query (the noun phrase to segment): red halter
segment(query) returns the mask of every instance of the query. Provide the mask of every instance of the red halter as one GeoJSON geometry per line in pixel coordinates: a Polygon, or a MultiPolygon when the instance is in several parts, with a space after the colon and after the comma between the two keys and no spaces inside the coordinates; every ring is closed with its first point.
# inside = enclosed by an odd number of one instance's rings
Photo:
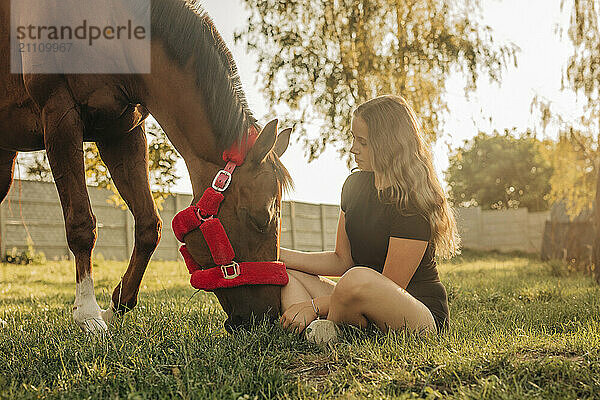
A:
{"type": "Polygon", "coordinates": [[[258,136],[258,131],[252,125],[246,137],[239,147],[237,143],[223,153],[223,160],[227,162],[226,166],[218,172],[213,181],[212,186],[206,189],[198,203],[181,211],[173,218],[172,225],[175,235],[179,241],[183,242],[184,236],[194,229],[199,228],[208,244],[213,259],[217,267],[202,269],[195,261],[184,244],[179,249],[192,276],[190,282],[194,288],[211,291],[217,288],[229,288],[243,285],[262,284],[286,285],[288,281],[285,265],[280,261],[262,262],[244,262],[238,263],[234,261],[235,254],[224,228],[217,216],[220,204],[224,198],[223,192],[229,187],[235,168],[243,163],[248,150],[252,147],[258,136]]]}

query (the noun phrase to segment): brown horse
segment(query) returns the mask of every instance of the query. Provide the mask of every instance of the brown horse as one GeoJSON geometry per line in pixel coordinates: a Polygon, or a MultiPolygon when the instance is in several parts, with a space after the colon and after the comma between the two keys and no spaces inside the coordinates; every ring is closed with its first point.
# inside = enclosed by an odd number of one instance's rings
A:
{"type": "MultiPolygon", "coordinates": [[[[175,147],[184,159],[191,179],[195,204],[223,165],[222,152],[245,136],[249,128],[258,126],[247,105],[234,62],[210,19],[203,11],[183,0],[152,0],[151,19],[151,74],[11,74],[9,67],[10,0],[0,0],[0,200],[4,199],[11,185],[15,159],[18,151],[46,150],[63,209],[68,245],[74,256],[76,269],[76,292],[73,317],[84,330],[94,332],[106,330],[115,314],[130,310],[136,305],[140,283],[150,258],[160,239],[162,223],[151,195],[148,176],[148,153],[143,121],[151,113],[159,122],[175,147]],[[101,310],[95,299],[91,267],[91,257],[96,238],[96,220],[91,208],[86,186],[82,145],[84,141],[94,141],[120,193],[135,218],[135,245],[125,274],[113,292],[111,304],[107,310],[101,310]]],[[[288,146],[290,129],[278,135],[276,119],[265,126],[242,166],[237,169],[218,213],[239,261],[277,260],[278,256],[279,214],[282,188],[291,183],[289,175],[278,159],[288,146]]],[[[214,291],[229,317],[225,324],[228,328],[247,323],[251,315],[275,318],[280,310],[280,286],[256,285],[214,291]]],[[[208,246],[198,229],[185,236],[186,246],[196,261],[205,268],[214,266],[208,246]]]]}

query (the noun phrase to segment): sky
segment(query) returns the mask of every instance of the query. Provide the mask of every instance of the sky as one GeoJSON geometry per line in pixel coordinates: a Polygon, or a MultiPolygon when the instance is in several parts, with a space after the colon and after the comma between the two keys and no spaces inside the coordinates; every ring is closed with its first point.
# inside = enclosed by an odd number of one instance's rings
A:
{"type": "MultiPolygon", "coordinates": [[[[560,1],[540,0],[483,0],[483,23],[493,28],[495,43],[509,41],[520,47],[517,56],[517,67],[510,67],[504,74],[500,85],[491,82],[485,77],[479,80],[477,90],[466,99],[464,95],[464,79],[460,76],[452,76],[447,85],[447,101],[450,109],[437,142],[433,147],[435,164],[439,178],[443,181],[443,171],[447,168],[449,152],[461,145],[480,131],[489,132],[516,128],[518,133],[536,125],[536,118],[531,111],[531,101],[537,95],[552,101],[555,110],[568,118],[576,118],[579,107],[573,94],[560,90],[562,70],[572,50],[567,40],[560,38],[556,31],[557,24],[563,24],[569,20],[560,9],[560,1]]],[[[333,148],[324,152],[317,160],[308,164],[302,145],[293,139],[282,159],[294,179],[295,189],[284,196],[285,200],[303,201],[313,203],[339,204],[341,188],[349,172],[345,162],[333,148]]],[[[239,30],[245,25],[248,13],[239,0],[205,0],[203,4],[233,54],[250,107],[263,124],[265,116],[277,105],[269,105],[260,93],[261,83],[256,74],[257,65],[255,57],[247,52],[243,44],[233,42],[234,31],[239,30]]],[[[191,186],[184,163],[180,162],[177,168],[181,177],[175,188],[175,192],[191,193],[191,186]]],[[[309,129],[318,130],[318,126],[309,125],[309,129]]]]}

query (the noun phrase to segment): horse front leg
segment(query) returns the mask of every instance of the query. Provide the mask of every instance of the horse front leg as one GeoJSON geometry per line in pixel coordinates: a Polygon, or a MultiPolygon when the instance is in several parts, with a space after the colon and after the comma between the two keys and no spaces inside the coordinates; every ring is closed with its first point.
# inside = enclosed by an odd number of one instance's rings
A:
{"type": "Polygon", "coordinates": [[[91,267],[91,255],[96,239],[96,219],[92,211],[86,186],[83,151],[83,125],[76,107],[67,89],[59,85],[45,102],[42,108],[42,118],[44,126],[44,141],[49,163],[59,195],[63,211],[68,245],[75,258],[76,272],[76,292],[73,310],[74,321],[85,331],[91,333],[99,333],[107,330],[107,326],[101,316],[101,310],[96,300],[91,267]]]}
{"type": "Polygon", "coordinates": [[[115,312],[121,313],[131,310],[136,304],[141,281],[151,256],[159,243],[161,233],[162,223],[150,191],[148,164],[148,149],[143,124],[126,133],[119,141],[103,141],[97,143],[100,155],[109,170],[116,187],[133,215],[135,223],[135,243],[128,267],[121,281],[113,293],[111,306],[103,315],[107,323],[111,320],[115,312]]]}

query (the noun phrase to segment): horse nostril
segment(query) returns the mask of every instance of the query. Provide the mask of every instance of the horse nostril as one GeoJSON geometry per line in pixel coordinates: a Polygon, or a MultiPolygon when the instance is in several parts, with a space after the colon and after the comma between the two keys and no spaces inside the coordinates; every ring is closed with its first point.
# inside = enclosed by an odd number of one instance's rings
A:
{"type": "Polygon", "coordinates": [[[258,219],[251,216],[250,218],[253,225],[256,230],[261,233],[265,233],[267,231],[269,226],[271,222],[271,218],[270,217],[262,218],[258,218],[258,219]]]}
{"type": "Polygon", "coordinates": [[[233,331],[241,328],[242,329],[246,329],[248,326],[248,320],[243,317],[238,315],[235,315],[230,317],[226,320],[224,324],[225,328],[228,333],[232,333],[233,331]]]}
{"type": "Polygon", "coordinates": [[[273,221],[273,215],[267,211],[263,210],[255,211],[250,212],[247,208],[241,208],[241,210],[246,219],[248,226],[253,229],[261,233],[265,233],[268,231],[272,221],[273,221]]]}

